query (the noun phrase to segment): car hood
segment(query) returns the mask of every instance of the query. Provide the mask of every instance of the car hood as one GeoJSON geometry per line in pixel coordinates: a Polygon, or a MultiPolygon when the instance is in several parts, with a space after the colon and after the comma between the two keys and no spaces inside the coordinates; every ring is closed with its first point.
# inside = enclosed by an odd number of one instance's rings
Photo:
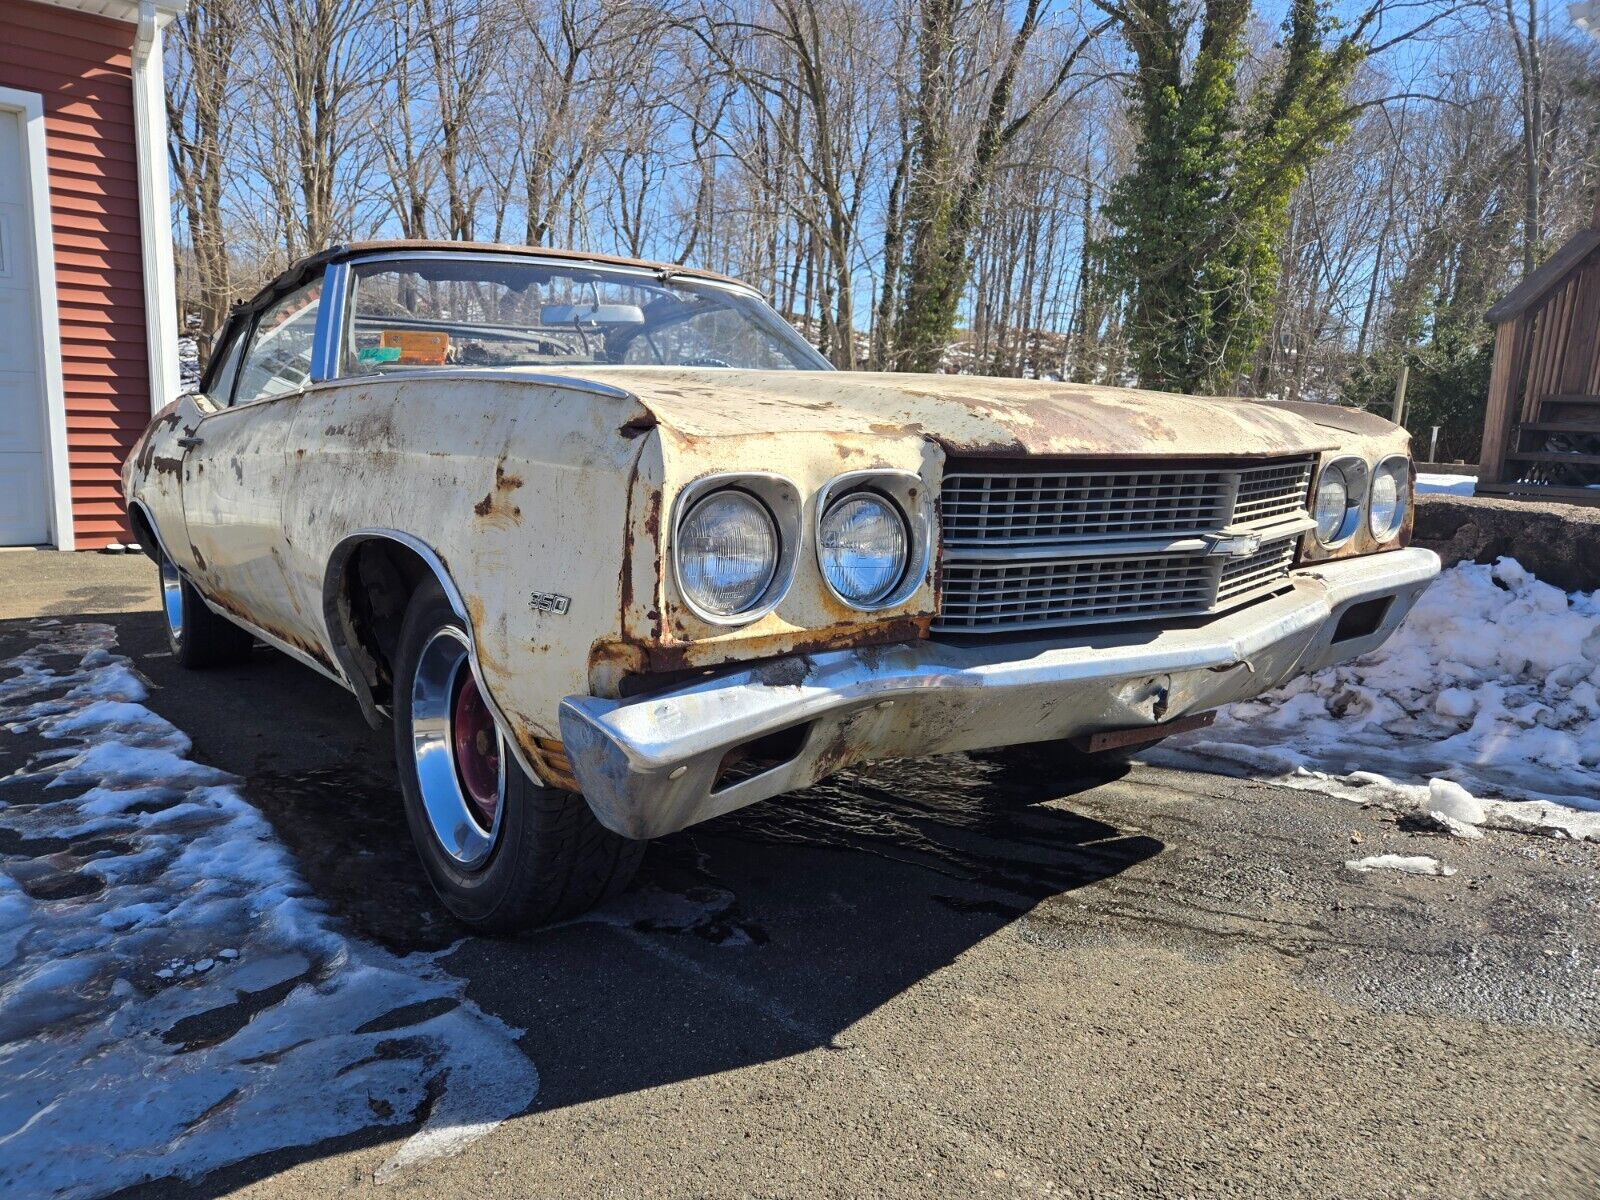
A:
{"type": "Polygon", "coordinates": [[[782,434],[920,436],[939,443],[949,455],[1058,455],[1203,457],[1303,453],[1333,449],[1340,441],[1339,409],[1301,404],[1292,409],[1243,399],[1198,397],[1151,391],[1000,378],[911,374],[732,370],[709,368],[611,368],[584,372],[592,381],[625,390],[647,410],[648,416],[631,423],[633,433],[656,424],[691,438],[782,434]]]}

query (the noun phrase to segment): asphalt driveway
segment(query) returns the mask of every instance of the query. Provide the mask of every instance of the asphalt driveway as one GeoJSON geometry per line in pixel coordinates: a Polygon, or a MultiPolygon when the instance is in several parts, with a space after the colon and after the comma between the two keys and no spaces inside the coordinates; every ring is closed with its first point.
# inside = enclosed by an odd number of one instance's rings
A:
{"type": "MultiPolygon", "coordinates": [[[[398,1196],[1501,1196],[1600,1196],[1600,845],[1500,833],[1469,843],[1406,828],[1388,811],[1223,776],[1137,767],[1115,778],[1077,780],[957,758],[889,764],[731,815],[652,845],[639,881],[610,913],[510,942],[464,937],[420,882],[396,796],[386,731],[372,732],[339,688],[264,648],[248,667],[185,674],[165,654],[150,565],[144,558],[41,554],[0,554],[0,661],[11,657],[43,617],[104,621],[150,684],[149,706],[193,739],[193,757],[239,776],[320,897],[354,933],[400,952],[454,948],[441,960],[479,1007],[513,1027],[541,1082],[533,1106],[460,1154],[423,1162],[379,1186],[372,1171],[406,1130],[391,1127],[251,1158],[194,1182],[154,1179],[126,1196],[323,1196],[379,1189],[398,1196]],[[1438,855],[1457,869],[1449,878],[1351,873],[1345,859],[1389,851],[1438,855]]],[[[27,874],[29,848],[0,842],[0,868],[27,874]]],[[[0,776],[16,768],[24,750],[0,748],[0,776]]]]}

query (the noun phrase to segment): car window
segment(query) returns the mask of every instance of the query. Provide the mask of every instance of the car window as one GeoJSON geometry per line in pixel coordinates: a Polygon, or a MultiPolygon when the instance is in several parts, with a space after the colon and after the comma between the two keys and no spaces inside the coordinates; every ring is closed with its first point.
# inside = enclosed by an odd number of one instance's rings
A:
{"type": "Polygon", "coordinates": [[[217,361],[205,394],[216,404],[224,406],[228,403],[238,371],[239,363],[247,337],[248,325],[242,322],[222,348],[222,358],[217,361]]]}
{"type": "Polygon", "coordinates": [[[751,293],[653,269],[550,262],[503,255],[463,254],[355,262],[341,375],[352,376],[420,368],[651,364],[826,370],[829,366],[777,313],[751,293]]]}
{"type": "Polygon", "coordinates": [[[774,336],[733,309],[721,308],[665,323],[632,339],[624,351],[623,360],[628,365],[737,366],[765,370],[791,369],[795,364],[774,336]]]}
{"type": "Polygon", "coordinates": [[[282,298],[264,310],[256,320],[250,345],[239,370],[238,383],[232,401],[235,405],[253,402],[296,391],[311,382],[311,367],[322,284],[320,280],[282,298]]]}

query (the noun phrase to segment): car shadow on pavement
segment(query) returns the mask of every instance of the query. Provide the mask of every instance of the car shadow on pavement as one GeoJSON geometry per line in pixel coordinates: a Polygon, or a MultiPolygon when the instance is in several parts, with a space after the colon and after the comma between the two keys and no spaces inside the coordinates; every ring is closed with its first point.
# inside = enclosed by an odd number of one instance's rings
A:
{"type": "MultiPolygon", "coordinates": [[[[198,673],[179,670],[168,655],[158,614],[135,612],[97,617],[117,630],[118,647],[153,684],[147,705],[191,736],[195,758],[234,773],[295,854],[311,887],[357,933],[400,951],[449,949],[442,965],[468,982],[469,998],[523,1033],[519,1044],[537,1066],[541,1082],[534,1113],[659,1086],[847,1042],[851,1026],[1052,896],[1096,884],[1162,852],[1162,842],[1073,812],[1071,795],[1105,780],[1052,778],[1033,764],[1015,768],[961,757],[888,763],[738,811],[652,844],[634,887],[597,913],[513,941],[473,938],[443,912],[425,883],[411,847],[390,761],[389,731],[368,729],[349,694],[300,665],[262,648],[248,666],[198,673]]],[[[158,1180],[126,1195],[213,1195],[336,1151],[406,1137],[411,1128],[391,1127],[237,1163],[191,1185],[158,1180]]]]}

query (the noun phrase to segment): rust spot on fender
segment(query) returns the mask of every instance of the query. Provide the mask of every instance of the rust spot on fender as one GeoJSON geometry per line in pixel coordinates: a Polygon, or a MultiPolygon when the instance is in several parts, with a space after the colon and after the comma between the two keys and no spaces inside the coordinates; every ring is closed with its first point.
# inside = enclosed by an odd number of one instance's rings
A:
{"type": "Polygon", "coordinates": [[[474,505],[474,512],[481,517],[487,516],[493,510],[494,497],[492,492],[485,495],[479,502],[474,505]]]}
{"type": "Polygon", "coordinates": [[[619,427],[618,431],[622,437],[629,439],[642,435],[657,427],[657,419],[653,413],[647,412],[625,422],[619,427]]]}
{"type": "Polygon", "coordinates": [[[475,595],[463,596],[463,602],[466,606],[468,619],[474,632],[483,629],[486,623],[486,612],[482,600],[475,595]]]}
{"type": "Polygon", "coordinates": [[[897,616],[879,621],[835,625],[824,629],[743,639],[646,643],[627,640],[602,640],[591,646],[590,667],[610,666],[634,674],[667,674],[728,664],[755,665],[763,662],[844,649],[872,650],[880,647],[927,638],[932,615],[897,616]]]}
{"type": "Polygon", "coordinates": [[[155,457],[152,461],[151,465],[155,472],[162,474],[180,475],[182,470],[183,462],[181,458],[165,457],[155,457]]]}

